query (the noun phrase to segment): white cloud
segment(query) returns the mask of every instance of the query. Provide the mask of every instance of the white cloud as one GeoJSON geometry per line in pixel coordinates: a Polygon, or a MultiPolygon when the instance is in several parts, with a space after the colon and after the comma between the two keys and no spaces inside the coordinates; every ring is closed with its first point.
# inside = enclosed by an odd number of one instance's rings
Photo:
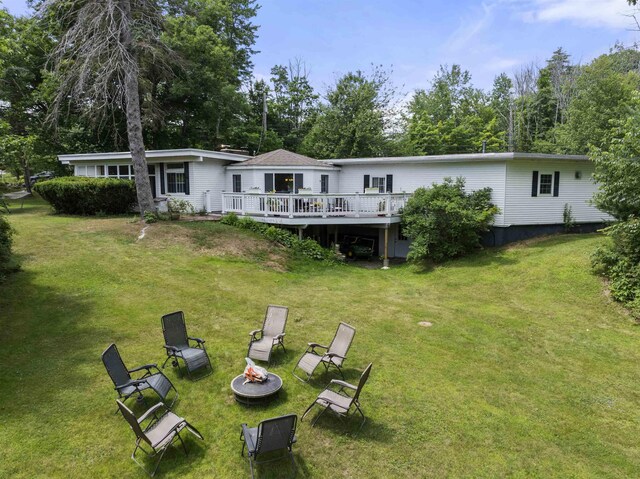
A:
{"type": "Polygon", "coordinates": [[[604,27],[622,29],[630,27],[635,24],[628,14],[632,12],[624,0],[511,0],[512,7],[517,10],[522,20],[530,23],[539,22],[551,23],[567,21],[579,26],[592,27],[604,27]]]}
{"type": "Polygon", "coordinates": [[[452,34],[446,42],[446,46],[451,50],[456,51],[462,50],[468,46],[474,38],[475,38],[494,22],[494,9],[502,2],[498,1],[490,3],[482,3],[480,11],[473,12],[472,15],[461,20],[461,24],[452,34]]]}

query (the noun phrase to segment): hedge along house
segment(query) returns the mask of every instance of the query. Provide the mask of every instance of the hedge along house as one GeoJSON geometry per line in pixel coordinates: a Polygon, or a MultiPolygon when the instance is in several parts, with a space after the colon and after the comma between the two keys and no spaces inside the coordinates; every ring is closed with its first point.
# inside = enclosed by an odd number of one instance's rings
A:
{"type": "MultiPolygon", "coordinates": [[[[149,150],[146,154],[152,193],[161,208],[168,197],[175,197],[188,200],[194,207],[196,211],[222,211],[221,193],[225,187],[225,169],[227,165],[245,161],[251,157],[229,153],[196,149],[176,149],[174,150],[149,150]]],[[[74,167],[74,176],[103,177],[133,179],[133,169],[130,152],[103,153],[63,155],[58,156],[60,162],[74,167]]]]}
{"type": "MultiPolygon", "coordinates": [[[[467,191],[490,186],[493,201],[500,209],[486,243],[498,245],[542,234],[557,232],[563,230],[565,205],[571,208],[573,219],[583,231],[592,231],[610,218],[589,203],[598,186],[592,181],[593,165],[586,156],[525,153],[497,153],[317,160],[283,150],[278,150],[254,157],[211,151],[186,149],[147,152],[153,189],[158,197],[175,196],[189,200],[197,210],[212,212],[233,212],[259,221],[296,229],[300,235],[312,236],[325,244],[338,241],[345,235],[365,236],[375,240],[378,254],[385,257],[407,257],[409,242],[402,234],[400,213],[405,202],[417,188],[441,182],[447,177],[465,177],[467,191]]],[[[97,154],[60,156],[60,161],[74,166],[76,175],[91,176],[132,177],[130,153],[97,154]]]]}

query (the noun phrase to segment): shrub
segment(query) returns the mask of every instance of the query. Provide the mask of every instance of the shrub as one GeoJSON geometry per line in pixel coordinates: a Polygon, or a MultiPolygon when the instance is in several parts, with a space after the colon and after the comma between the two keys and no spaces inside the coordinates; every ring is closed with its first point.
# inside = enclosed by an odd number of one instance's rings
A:
{"type": "Polygon", "coordinates": [[[287,230],[273,226],[258,222],[248,217],[239,218],[235,213],[228,213],[221,219],[221,223],[232,226],[251,231],[260,235],[273,242],[288,248],[301,255],[317,260],[332,261],[336,260],[335,254],[329,249],[324,248],[315,241],[309,238],[301,240],[293,233],[287,230]]]}
{"type": "Polygon", "coordinates": [[[42,198],[51,204],[57,213],[85,215],[108,214],[122,214],[131,211],[132,207],[136,202],[136,193],[134,181],[111,178],[60,177],[34,184],[34,189],[42,198]]]}
{"type": "Polygon", "coordinates": [[[7,219],[3,214],[0,214],[0,282],[3,281],[6,273],[16,268],[12,264],[12,253],[11,249],[12,245],[12,239],[14,231],[7,219]]]}
{"type": "Polygon", "coordinates": [[[604,232],[611,240],[610,244],[597,248],[592,257],[592,267],[595,273],[608,278],[611,295],[615,300],[625,303],[630,307],[633,315],[640,318],[640,219],[631,216],[627,221],[616,223],[606,228],[604,232]]]}
{"type": "Polygon", "coordinates": [[[192,204],[188,200],[178,198],[170,197],[167,203],[168,212],[171,218],[179,218],[180,215],[187,214],[191,215],[195,214],[195,210],[192,204]]]}
{"type": "Polygon", "coordinates": [[[489,229],[499,209],[491,203],[491,188],[485,188],[469,193],[464,192],[465,180],[459,177],[454,181],[450,178],[446,178],[442,184],[434,184],[429,188],[419,188],[408,201],[402,213],[402,222],[405,234],[412,240],[408,257],[409,260],[418,261],[430,259],[435,262],[440,262],[446,259],[462,256],[480,247],[481,235],[489,229]]]}

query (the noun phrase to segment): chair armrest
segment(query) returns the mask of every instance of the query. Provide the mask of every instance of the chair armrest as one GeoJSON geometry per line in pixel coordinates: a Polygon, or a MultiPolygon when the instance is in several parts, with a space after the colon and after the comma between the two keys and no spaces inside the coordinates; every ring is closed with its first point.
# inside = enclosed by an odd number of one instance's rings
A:
{"type": "Polygon", "coordinates": [[[286,333],[283,333],[279,334],[275,336],[274,335],[274,339],[278,339],[285,338],[283,337],[287,334],[286,333]]]}
{"type": "Polygon", "coordinates": [[[340,358],[344,360],[346,360],[346,357],[344,356],[342,356],[336,353],[327,353],[323,356],[330,358],[336,357],[340,358]]]}
{"type": "Polygon", "coordinates": [[[150,369],[154,368],[157,369],[157,364],[153,363],[145,365],[139,367],[128,370],[129,373],[137,372],[142,370],[145,369],[150,372],[150,369]]]}
{"type": "Polygon", "coordinates": [[[176,353],[179,352],[179,349],[173,346],[167,345],[165,344],[163,347],[169,351],[176,353]]]}
{"type": "Polygon", "coordinates": [[[240,439],[245,441],[250,452],[253,452],[255,449],[255,445],[252,440],[251,438],[251,434],[249,432],[249,428],[246,424],[242,424],[241,427],[242,429],[240,439]]]}
{"type": "Polygon", "coordinates": [[[138,423],[140,424],[145,420],[151,415],[155,415],[155,412],[159,409],[163,407],[167,408],[166,407],[164,403],[161,402],[156,404],[150,408],[137,419],[138,423]]]}
{"type": "Polygon", "coordinates": [[[317,348],[327,349],[328,351],[328,346],[325,346],[317,343],[311,342],[309,342],[308,345],[309,347],[314,348],[319,347],[317,348]]]}
{"type": "Polygon", "coordinates": [[[353,390],[357,390],[357,387],[351,384],[341,380],[336,379],[332,379],[334,380],[331,380],[330,385],[335,384],[340,386],[343,388],[348,388],[353,390]]]}
{"type": "Polygon", "coordinates": [[[206,343],[205,342],[205,340],[200,338],[194,337],[188,337],[188,339],[196,342],[200,344],[206,343]]]}

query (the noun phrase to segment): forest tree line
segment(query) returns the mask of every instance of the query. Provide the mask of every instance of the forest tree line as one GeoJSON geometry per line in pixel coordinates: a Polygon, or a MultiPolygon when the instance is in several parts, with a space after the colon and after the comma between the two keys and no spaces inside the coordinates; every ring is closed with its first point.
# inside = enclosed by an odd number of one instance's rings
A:
{"type": "MultiPolygon", "coordinates": [[[[169,53],[163,58],[141,56],[139,82],[145,145],[147,149],[186,148],[220,149],[224,147],[247,150],[253,154],[283,148],[318,158],[338,158],[459,153],[508,151],[586,154],[591,146],[606,147],[613,123],[627,117],[636,92],[640,89],[640,53],[637,48],[619,45],[585,65],[577,63],[560,47],[541,65],[530,63],[511,73],[498,72],[489,91],[474,86],[470,72],[459,65],[442,65],[427,88],[404,94],[393,84],[393,72],[380,66],[342,74],[324,91],[315,90],[311,80],[311,67],[301,59],[285,60],[271,69],[269,78],[255,79],[252,61],[258,29],[256,18],[259,6],[252,0],[164,0],[162,10],[161,40],[169,53]]],[[[0,167],[21,176],[30,171],[57,168],[56,154],[128,150],[126,120],[122,107],[105,108],[91,100],[62,102],[54,122],[49,114],[62,80],[49,61],[65,30],[65,25],[45,16],[14,16],[0,9],[0,167]]]]}

